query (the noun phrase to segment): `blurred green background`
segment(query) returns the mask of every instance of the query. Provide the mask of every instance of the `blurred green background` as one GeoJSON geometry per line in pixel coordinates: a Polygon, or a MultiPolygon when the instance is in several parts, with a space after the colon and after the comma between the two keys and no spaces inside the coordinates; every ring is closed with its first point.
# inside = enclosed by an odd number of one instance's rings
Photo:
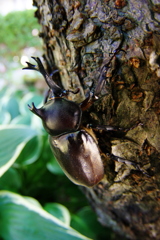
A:
{"type": "Polygon", "coordinates": [[[22,11],[11,12],[4,16],[0,15],[0,24],[1,28],[0,33],[0,240],[20,240],[63,239],[67,240],[74,239],[111,239],[112,235],[97,222],[97,218],[79,188],[68,180],[59,167],[54,157],[51,152],[48,142],[48,135],[43,129],[40,119],[33,114],[28,109],[27,104],[34,102],[36,106],[41,106],[43,102],[43,96],[46,89],[47,89],[44,81],[38,72],[21,70],[25,65],[25,61],[32,61],[30,57],[35,56],[41,57],[42,53],[42,42],[38,35],[41,28],[34,17],[34,9],[22,11]]]}

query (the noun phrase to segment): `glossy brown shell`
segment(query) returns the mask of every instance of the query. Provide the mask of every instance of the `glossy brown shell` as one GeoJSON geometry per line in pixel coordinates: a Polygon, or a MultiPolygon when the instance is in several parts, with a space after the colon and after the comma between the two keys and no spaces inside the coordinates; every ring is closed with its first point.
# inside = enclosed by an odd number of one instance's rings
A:
{"type": "Polygon", "coordinates": [[[34,112],[36,114],[42,119],[44,128],[50,135],[54,136],[58,136],[69,132],[76,131],[79,127],[81,120],[82,111],[78,104],[75,103],[66,99],[57,97],[50,100],[46,103],[44,105],[42,108],[38,109],[34,112]]]}
{"type": "Polygon", "coordinates": [[[103,179],[104,173],[104,169],[99,150],[97,144],[95,140],[89,133],[84,130],[80,130],[75,132],[61,136],[55,139],[53,136],[49,136],[50,145],[54,155],[67,177],[73,182],[78,185],[82,185],[87,187],[91,187],[95,185],[103,179]]]}

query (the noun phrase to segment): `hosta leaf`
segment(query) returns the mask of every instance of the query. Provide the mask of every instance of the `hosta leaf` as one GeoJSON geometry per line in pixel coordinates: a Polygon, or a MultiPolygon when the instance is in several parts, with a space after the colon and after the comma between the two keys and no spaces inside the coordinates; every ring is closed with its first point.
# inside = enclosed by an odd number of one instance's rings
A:
{"type": "Polygon", "coordinates": [[[11,114],[10,116],[9,112],[1,111],[0,109],[0,124],[8,124],[9,123],[11,119],[11,114]]]}
{"type": "Polygon", "coordinates": [[[11,116],[12,119],[19,115],[19,105],[17,99],[13,96],[11,96],[7,95],[3,97],[1,101],[2,111],[5,112],[9,112],[11,116]]]}
{"type": "Polygon", "coordinates": [[[16,125],[30,125],[31,123],[31,115],[29,114],[25,114],[27,115],[20,115],[14,118],[11,122],[11,124],[16,125]]]}
{"type": "Polygon", "coordinates": [[[67,208],[64,206],[58,203],[47,203],[44,208],[45,210],[60,220],[68,225],[70,225],[70,214],[67,208]]]}
{"type": "Polygon", "coordinates": [[[1,126],[0,129],[0,176],[1,176],[10,168],[17,158],[28,141],[32,138],[37,134],[35,130],[29,127],[25,126],[1,126]]]}
{"type": "Polygon", "coordinates": [[[33,114],[29,111],[28,106],[28,104],[31,105],[33,101],[36,107],[38,107],[40,103],[42,106],[43,104],[42,105],[43,97],[34,93],[29,93],[27,94],[21,99],[20,104],[20,111],[22,115],[31,114],[33,114]]]}
{"type": "Polygon", "coordinates": [[[88,238],[82,235],[56,218],[44,210],[38,205],[33,203],[26,198],[22,197],[22,196],[5,191],[1,191],[0,194],[0,237],[6,240],[22,240],[20,239],[27,240],[52,240],[50,239],[63,240],[65,239],[70,240],[87,240],[88,238]]]}
{"type": "Polygon", "coordinates": [[[19,172],[15,169],[11,167],[11,168],[7,170],[9,171],[6,171],[0,179],[0,188],[1,190],[18,191],[22,186],[21,176],[20,176],[19,172]]]}
{"type": "Polygon", "coordinates": [[[17,163],[21,165],[26,165],[31,164],[37,160],[40,154],[42,147],[42,140],[40,136],[35,136],[31,138],[25,145],[17,159],[16,163],[17,163]]]}

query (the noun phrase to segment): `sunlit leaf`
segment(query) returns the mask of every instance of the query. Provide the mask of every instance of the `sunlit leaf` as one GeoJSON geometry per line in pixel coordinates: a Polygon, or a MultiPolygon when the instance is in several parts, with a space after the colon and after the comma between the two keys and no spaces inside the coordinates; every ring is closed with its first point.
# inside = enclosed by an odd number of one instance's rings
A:
{"type": "Polygon", "coordinates": [[[16,163],[20,164],[21,165],[27,165],[32,163],[36,161],[38,158],[40,154],[42,146],[42,140],[40,136],[35,136],[29,140],[24,147],[21,152],[18,158],[17,159],[16,163]]]}
{"type": "Polygon", "coordinates": [[[1,126],[0,129],[0,175],[1,177],[15,161],[28,141],[32,138],[37,134],[35,130],[29,127],[23,126],[1,126]]]}
{"type": "Polygon", "coordinates": [[[19,195],[11,193],[12,192],[2,191],[0,194],[0,237],[6,240],[21,240],[19,239],[28,240],[50,240],[52,239],[61,240],[65,239],[70,240],[87,240],[88,238],[82,235],[59,220],[44,210],[38,205],[33,203],[27,199],[19,195]]]}
{"type": "Polygon", "coordinates": [[[33,101],[36,107],[39,107],[37,106],[41,104],[42,106],[43,96],[39,95],[35,94],[37,93],[32,93],[32,92],[27,94],[21,99],[20,103],[19,108],[20,106],[20,111],[22,115],[31,114],[32,114],[28,108],[28,104],[31,105],[33,101]]]}
{"type": "Polygon", "coordinates": [[[9,112],[1,111],[0,112],[0,124],[8,124],[10,122],[11,118],[11,116],[9,112]]]}
{"type": "Polygon", "coordinates": [[[27,114],[25,115],[20,115],[14,118],[11,122],[11,124],[12,124],[15,125],[13,124],[20,125],[30,125],[31,123],[31,115],[27,114]]]}
{"type": "Polygon", "coordinates": [[[62,205],[58,203],[47,203],[44,208],[45,210],[60,220],[69,226],[70,224],[70,214],[67,208],[62,205]]]}
{"type": "Polygon", "coordinates": [[[12,96],[7,95],[3,97],[1,101],[1,107],[3,112],[9,112],[9,115],[10,113],[12,119],[19,115],[19,105],[17,99],[13,96],[12,96]]]}

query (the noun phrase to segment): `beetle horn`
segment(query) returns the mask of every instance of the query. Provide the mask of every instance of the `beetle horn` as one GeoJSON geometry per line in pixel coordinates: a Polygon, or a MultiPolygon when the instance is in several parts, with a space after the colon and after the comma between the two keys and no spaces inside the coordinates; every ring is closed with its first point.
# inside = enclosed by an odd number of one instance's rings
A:
{"type": "Polygon", "coordinates": [[[42,109],[37,109],[32,101],[32,105],[31,107],[28,103],[28,106],[29,110],[38,116],[42,119],[43,119],[43,114],[41,110],[42,109]]]}
{"type": "Polygon", "coordinates": [[[56,70],[52,72],[51,76],[48,74],[44,68],[44,67],[40,59],[41,58],[36,57],[32,57],[37,63],[38,66],[32,64],[28,62],[26,62],[28,66],[22,69],[25,70],[23,69],[30,70],[35,70],[41,73],[44,77],[46,81],[46,82],[50,89],[52,89],[53,93],[58,96],[62,94],[64,90],[59,87],[52,79],[53,74],[54,74],[60,70],[56,70]]]}
{"type": "Polygon", "coordinates": [[[52,91],[54,96],[55,95],[59,97],[66,96],[67,96],[69,92],[74,93],[72,94],[77,94],[79,92],[79,88],[78,87],[76,91],[66,90],[65,90],[61,88],[53,81],[51,77],[57,72],[59,71],[58,69],[53,71],[50,75],[47,73],[40,59],[41,58],[36,57],[32,57],[36,62],[38,66],[32,64],[28,62],[26,62],[28,66],[22,69],[25,70],[23,69],[30,70],[34,70],[40,72],[44,77],[47,84],[52,91]]]}

